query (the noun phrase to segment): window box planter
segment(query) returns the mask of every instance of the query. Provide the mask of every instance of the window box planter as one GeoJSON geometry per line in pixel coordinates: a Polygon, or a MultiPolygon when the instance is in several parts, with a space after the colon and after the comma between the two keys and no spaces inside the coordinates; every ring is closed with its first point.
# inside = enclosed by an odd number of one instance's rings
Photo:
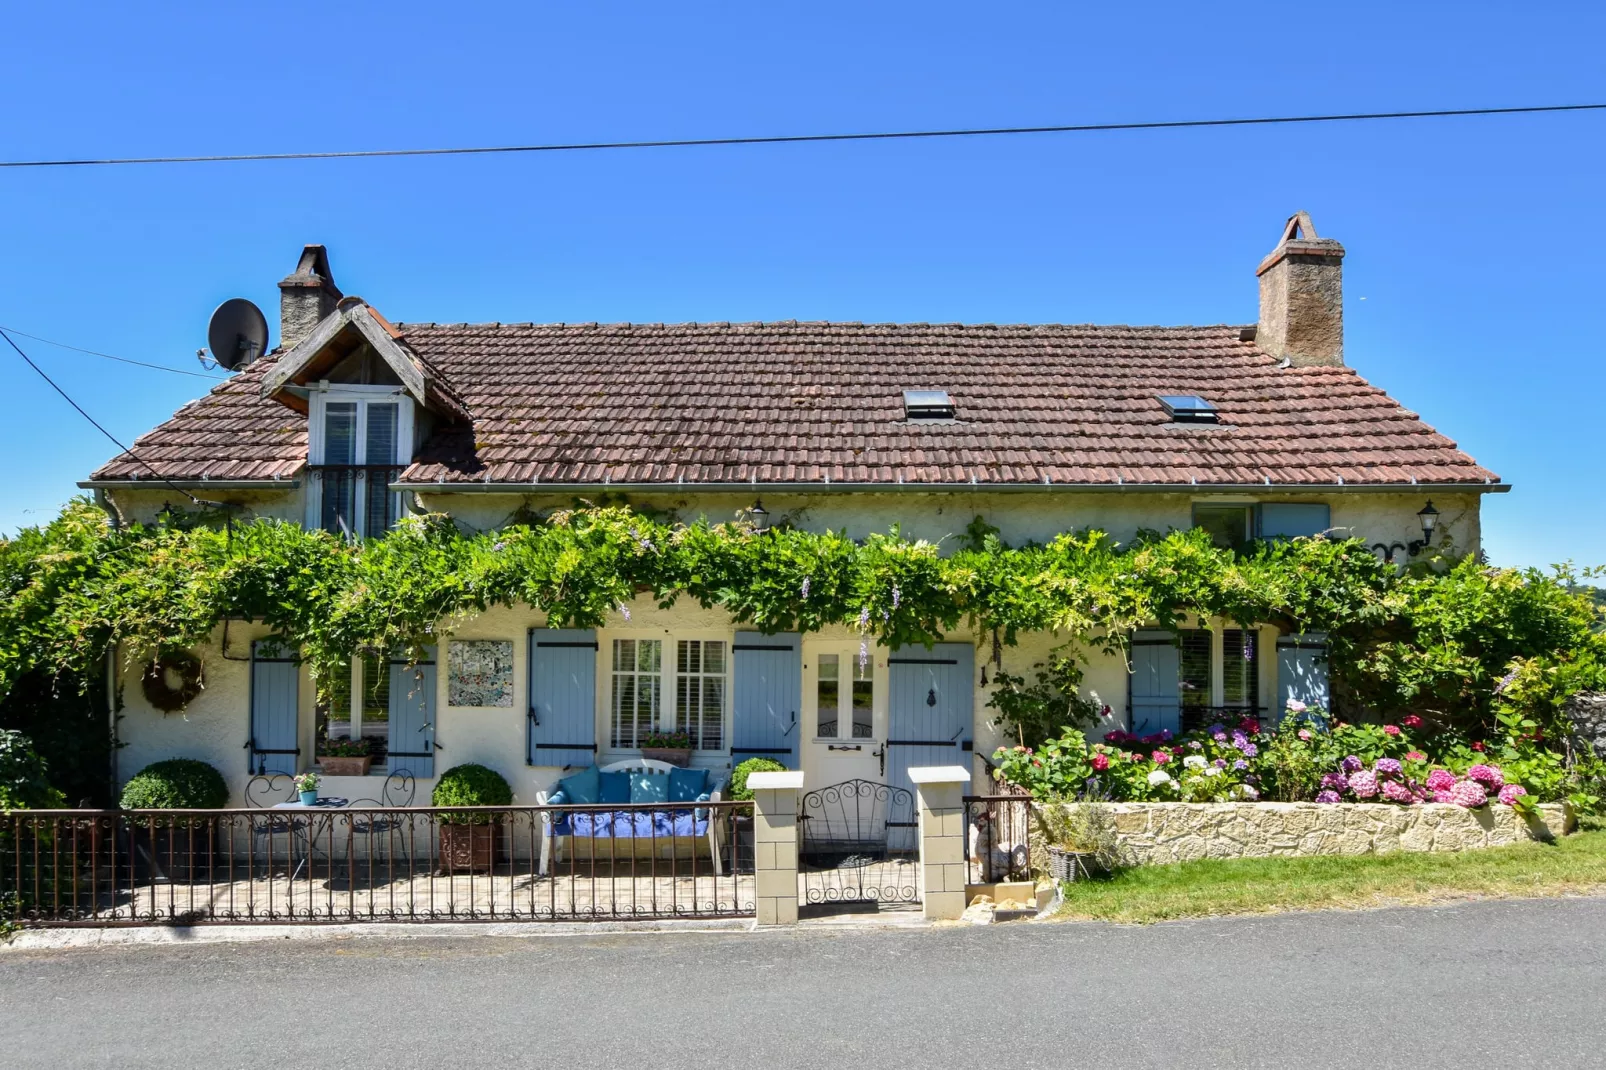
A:
{"type": "Polygon", "coordinates": [[[317,762],[323,774],[327,776],[367,776],[372,762],[372,757],[368,755],[354,756],[332,756],[325,755],[317,757],[317,762]]]}
{"type": "Polygon", "coordinates": [[[643,747],[641,753],[643,758],[665,762],[678,767],[689,767],[693,752],[691,748],[650,747],[643,747]]]}

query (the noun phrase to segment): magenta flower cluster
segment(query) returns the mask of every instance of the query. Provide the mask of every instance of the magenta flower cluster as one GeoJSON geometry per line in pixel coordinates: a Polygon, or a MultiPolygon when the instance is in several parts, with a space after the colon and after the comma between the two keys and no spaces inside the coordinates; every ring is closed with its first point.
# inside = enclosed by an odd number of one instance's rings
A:
{"type": "Polygon", "coordinates": [[[1520,785],[1506,784],[1501,769],[1489,764],[1473,765],[1462,778],[1446,769],[1433,769],[1422,783],[1406,779],[1403,764],[1395,758],[1379,758],[1368,771],[1359,756],[1351,755],[1342,760],[1341,770],[1324,774],[1316,802],[1337,803],[1349,798],[1359,801],[1379,800],[1404,805],[1430,801],[1474,808],[1486,805],[1493,795],[1501,804],[1510,805],[1528,792],[1520,785]]]}

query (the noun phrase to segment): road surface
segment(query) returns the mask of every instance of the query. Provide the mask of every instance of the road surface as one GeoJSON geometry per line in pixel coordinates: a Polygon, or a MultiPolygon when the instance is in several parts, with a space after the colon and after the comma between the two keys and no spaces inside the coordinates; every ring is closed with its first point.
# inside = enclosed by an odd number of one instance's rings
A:
{"type": "Polygon", "coordinates": [[[747,1067],[903,1068],[1154,1067],[1606,1067],[1606,899],[1567,899],[1196,921],[1141,927],[1023,924],[970,928],[507,937],[431,936],[0,953],[0,1065],[11,1068],[382,1068],[529,1067],[676,1070],[747,1067]]]}

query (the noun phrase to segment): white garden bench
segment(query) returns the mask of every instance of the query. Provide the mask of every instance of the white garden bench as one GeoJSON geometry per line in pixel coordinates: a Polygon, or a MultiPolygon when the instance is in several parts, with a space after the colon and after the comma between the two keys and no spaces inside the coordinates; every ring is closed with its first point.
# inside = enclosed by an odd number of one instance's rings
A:
{"type": "MultiPolygon", "coordinates": [[[[597,808],[603,804],[587,804],[586,809],[574,811],[546,810],[542,812],[543,832],[539,870],[541,876],[549,875],[553,852],[561,864],[566,846],[572,850],[574,839],[590,839],[591,859],[597,858],[596,841],[600,839],[628,842],[644,839],[663,842],[669,852],[674,852],[676,842],[707,837],[714,876],[722,876],[720,811],[700,804],[719,803],[725,780],[709,771],[710,790],[694,802],[665,802],[660,810],[645,811],[638,809],[607,811],[597,808]],[[600,819],[606,821],[607,829],[602,833],[573,831],[577,825],[595,828],[600,819]],[[657,823],[667,819],[669,831],[660,830],[657,823]],[[642,817],[647,818],[645,831],[641,827],[642,817]],[[706,825],[706,830],[698,831],[698,825],[706,825]],[[558,825],[554,831],[555,814],[558,825]]],[[[674,767],[670,763],[646,758],[634,758],[599,767],[599,773],[649,773],[667,776],[674,767]]],[[[561,791],[540,791],[536,796],[537,807],[562,806],[561,791]]]]}

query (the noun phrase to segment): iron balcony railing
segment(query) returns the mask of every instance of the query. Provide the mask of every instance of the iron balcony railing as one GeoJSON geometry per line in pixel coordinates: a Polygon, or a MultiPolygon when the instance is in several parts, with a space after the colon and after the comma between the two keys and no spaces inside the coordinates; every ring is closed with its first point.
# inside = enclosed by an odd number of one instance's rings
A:
{"type": "Polygon", "coordinates": [[[39,810],[0,813],[0,917],[28,926],[108,926],[154,924],[481,920],[540,921],[742,917],[755,913],[750,801],[543,807],[332,807],[143,811],[39,810]]]}

